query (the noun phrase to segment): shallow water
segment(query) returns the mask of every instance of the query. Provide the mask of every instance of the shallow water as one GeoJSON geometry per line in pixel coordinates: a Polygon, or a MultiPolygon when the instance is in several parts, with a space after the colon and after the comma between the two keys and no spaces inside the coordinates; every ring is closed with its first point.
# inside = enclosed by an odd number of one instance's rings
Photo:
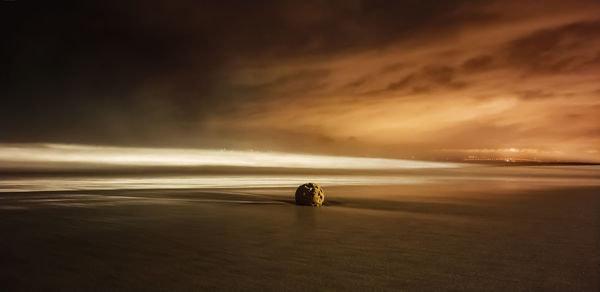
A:
{"type": "Polygon", "coordinates": [[[568,166],[518,167],[464,166],[459,168],[430,170],[416,170],[393,174],[353,174],[349,175],[305,174],[244,174],[160,175],[155,174],[149,175],[126,175],[116,176],[108,175],[68,176],[47,174],[43,176],[29,175],[14,176],[6,175],[0,182],[0,192],[60,191],[71,190],[149,189],[187,189],[210,188],[263,188],[296,186],[308,181],[317,182],[324,186],[365,185],[441,184],[458,182],[460,183],[503,182],[515,184],[516,188],[523,187],[551,185],[580,186],[600,185],[600,166],[568,166]]]}

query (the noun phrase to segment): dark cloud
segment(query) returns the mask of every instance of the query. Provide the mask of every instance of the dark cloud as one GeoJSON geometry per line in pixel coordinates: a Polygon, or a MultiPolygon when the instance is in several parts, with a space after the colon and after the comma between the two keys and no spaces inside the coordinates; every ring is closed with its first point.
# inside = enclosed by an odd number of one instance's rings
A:
{"type": "MultiPolygon", "coordinates": [[[[168,146],[253,147],[331,151],[343,150],[348,136],[355,137],[353,144],[374,148],[417,149],[455,143],[455,137],[465,138],[464,144],[490,144],[530,138],[512,134],[508,129],[565,127],[541,114],[569,107],[562,103],[567,98],[574,103],[569,114],[591,104],[600,65],[600,32],[595,1],[524,3],[520,1],[385,1],[381,0],[301,1],[131,1],[8,1],[0,2],[0,21],[4,29],[0,46],[0,97],[0,142],[60,142],[110,144],[159,144],[168,146]],[[468,138],[496,127],[503,128],[478,140],[468,138]],[[311,136],[301,148],[292,138],[299,135],[311,136]],[[452,127],[453,138],[439,134],[447,127],[452,127]],[[474,121],[477,126],[463,125],[474,121]]],[[[541,133],[538,138],[544,141],[555,141],[553,136],[541,133]]],[[[590,123],[592,114],[581,117],[590,123]]]]}
{"type": "Polygon", "coordinates": [[[533,90],[527,90],[517,91],[517,95],[522,99],[528,100],[533,99],[538,99],[551,98],[557,96],[554,94],[540,89],[537,89],[533,90]]]}
{"type": "Polygon", "coordinates": [[[359,87],[369,81],[372,77],[371,75],[366,75],[364,76],[359,78],[346,84],[346,87],[349,88],[354,88],[359,87]]]}
{"type": "MultiPolygon", "coordinates": [[[[213,1],[95,1],[83,3],[76,1],[59,1],[45,2],[18,1],[1,3],[1,17],[4,30],[0,61],[3,65],[1,95],[6,97],[0,111],[0,122],[4,140],[43,139],[78,141],[88,136],[108,141],[120,135],[106,125],[107,121],[118,121],[117,132],[125,132],[127,128],[145,128],[149,135],[157,133],[152,128],[159,118],[166,119],[160,124],[176,126],[197,123],[232,103],[270,92],[291,91],[289,95],[320,86],[318,80],[322,74],[285,76],[268,83],[248,86],[227,83],[237,61],[253,63],[299,56],[325,57],[347,52],[366,50],[396,42],[414,34],[419,34],[420,39],[441,36],[482,18],[469,13],[450,13],[463,5],[462,1],[418,1],[391,3],[387,1],[237,1],[233,2],[213,1]],[[150,107],[146,104],[162,104],[164,107],[150,107]]],[[[141,132],[133,130],[133,136],[141,132]]]]}
{"type": "Polygon", "coordinates": [[[302,70],[281,76],[271,81],[254,85],[256,87],[263,90],[280,92],[284,90],[289,92],[310,90],[312,88],[323,86],[324,80],[331,74],[330,70],[324,69],[315,69],[313,70],[302,70]]]}
{"type": "Polygon", "coordinates": [[[405,89],[410,86],[412,86],[417,79],[417,75],[414,73],[407,75],[398,81],[396,82],[390,83],[387,88],[390,90],[396,90],[405,89]]]}
{"type": "Polygon", "coordinates": [[[224,99],[228,99],[232,102],[239,101],[247,102],[251,100],[257,102],[277,96],[283,100],[288,100],[292,98],[301,98],[327,86],[327,77],[331,74],[330,70],[324,69],[311,69],[309,70],[300,70],[284,74],[268,81],[259,80],[257,83],[247,83],[247,84],[232,82],[226,83],[220,88],[214,91],[217,95],[223,96],[224,99]]]}
{"type": "Polygon", "coordinates": [[[581,69],[586,65],[592,65],[590,61],[596,57],[595,55],[590,56],[588,50],[591,45],[597,45],[598,39],[600,39],[600,21],[586,21],[565,25],[557,28],[547,29],[543,29],[521,38],[515,40],[509,43],[507,49],[507,59],[509,63],[526,69],[533,72],[550,74],[581,69]]]}
{"type": "Polygon", "coordinates": [[[455,76],[455,69],[449,66],[428,66],[422,69],[421,75],[426,79],[431,82],[436,84],[445,85],[450,84],[454,80],[455,76]]]}
{"type": "Polygon", "coordinates": [[[459,82],[455,82],[456,70],[452,67],[444,65],[429,65],[423,67],[417,72],[408,74],[398,81],[388,84],[387,89],[390,90],[409,90],[410,92],[417,93],[427,92],[433,89],[446,88],[450,87],[453,88],[461,88],[465,86],[465,83],[459,82]]]}
{"type": "Polygon", "coordinates": [[[461,68],[466,71],[469,72],[478,72],[490,69],[492,66],[494,61],[492,56],[490,55],[481,55],[469,59],[463,62],[461,68]]]}
{"type": "Polygon", "coordinates": [[[400,70],[401,69],[408,68],[406,67],[410,68],[410,65],[404,62],[398,62],[396,63],[388,64],[382,67],[380,71],[382,73],[388,73],[400,70]]]}

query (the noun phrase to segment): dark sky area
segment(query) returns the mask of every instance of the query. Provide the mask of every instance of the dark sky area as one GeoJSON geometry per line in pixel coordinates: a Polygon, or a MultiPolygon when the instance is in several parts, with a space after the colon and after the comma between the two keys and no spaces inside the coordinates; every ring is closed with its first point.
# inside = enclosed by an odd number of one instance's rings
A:
{"type": "Polygon", "coordinates": [[[511,151],[534,155],[600,162],[600,1],[194,1],[0,1],[0,19],[3,28],[0,46],[0,143],[48,142],[105,145],[252,149],[398,157],[442,153],[511,151]]]}

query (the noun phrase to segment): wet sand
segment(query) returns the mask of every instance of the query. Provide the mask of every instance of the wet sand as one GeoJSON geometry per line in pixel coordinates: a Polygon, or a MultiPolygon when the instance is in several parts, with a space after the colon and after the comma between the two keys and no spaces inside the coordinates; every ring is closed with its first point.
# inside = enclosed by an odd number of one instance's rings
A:
{"type": "Polygon", "coordinates": [[[291,200],[294,188],[277,187],[261,188],[93,190],[21,192],[0,192],[0,291],[31,290],[103,291],[162,290],[285,290],[296,291],[319,290],[494,291],[600,291],[600,186],[542,186],[502,181],[456,182],[445,183],[366,186],[326,186],[327,207],[317,208],[295,206],[291,200]]]}

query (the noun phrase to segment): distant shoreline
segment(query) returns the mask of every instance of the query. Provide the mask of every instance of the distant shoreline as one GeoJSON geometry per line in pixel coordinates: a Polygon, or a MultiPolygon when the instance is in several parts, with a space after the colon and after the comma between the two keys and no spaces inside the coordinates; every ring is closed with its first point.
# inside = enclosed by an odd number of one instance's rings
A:
{"type": "Polygon", "coordinates": [[[147,175],[151,176],[158,175],[268,175],[276,174],[287,175],[425,175],[443,175],[455,172],[459,172],[463,169],[473,167],[516,167],[549,166],[561,167],[568,166],[599,166],[600,163],[570,162],[516,162],[494,161],[463,162],[461,167],[441,169],[431,168],[396,169],[351,169],[331,168],[327,169],[272,167],[231,167],[199,166],[179,167],[167,166],[139,167],[125,166],[83,167],[47,168],[43,167],[21,168],[9,168],[0,166],[0,176],[9,177],[45,177],[68,176],[72,177],[87,176],[124,176],[147,175]]]}

